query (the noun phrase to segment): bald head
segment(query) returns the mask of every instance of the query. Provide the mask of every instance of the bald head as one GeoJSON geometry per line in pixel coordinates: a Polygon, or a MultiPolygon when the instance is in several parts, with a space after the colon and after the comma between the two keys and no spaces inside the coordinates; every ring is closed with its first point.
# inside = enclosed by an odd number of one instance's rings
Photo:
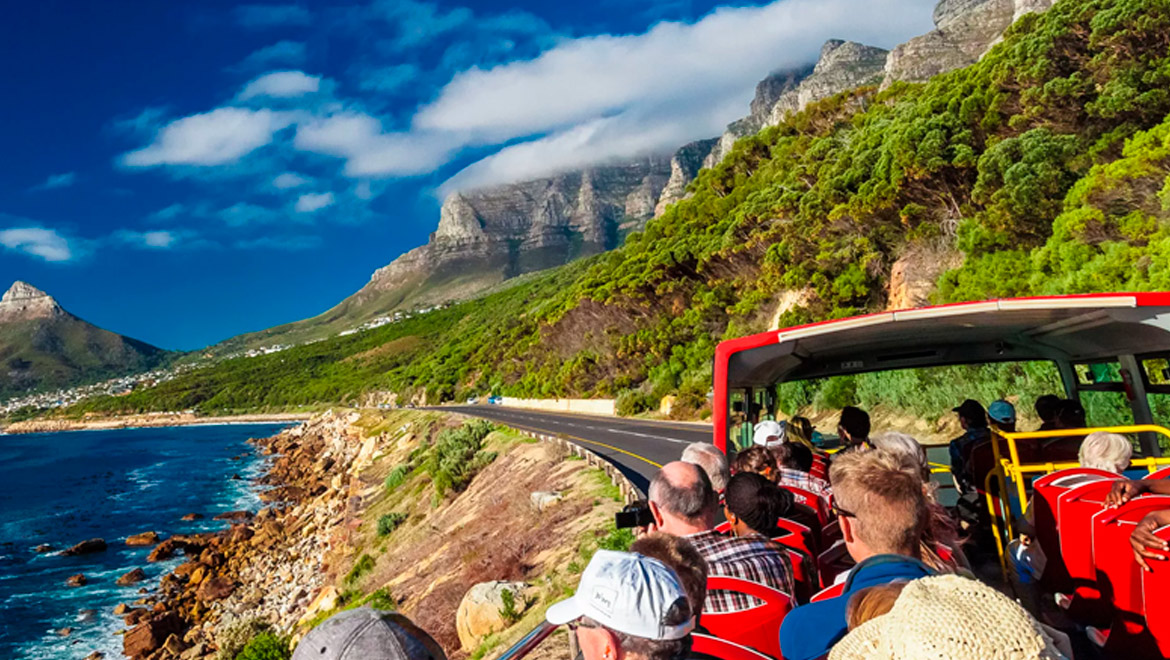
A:
{"type": "Polygon", "coordinates": [[[649,500],[655,503],[663,512],[683,520],[696,522],[715,514],[718,500],[706,472],[697,465],[681,461],[665,464],[650,484],[649,500]]]}

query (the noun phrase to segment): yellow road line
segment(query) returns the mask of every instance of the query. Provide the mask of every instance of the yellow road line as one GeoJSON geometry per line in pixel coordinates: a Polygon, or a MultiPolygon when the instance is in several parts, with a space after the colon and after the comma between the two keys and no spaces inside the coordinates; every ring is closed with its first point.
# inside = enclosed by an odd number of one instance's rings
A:
{"type": "Polygon", "coordinates": [[[580,437],[558,432],[551,432],[547,430],[538,429],[506,421],[492,420],[506,425],[529,431],[548,435],[561,436],[581,442],[603,447],[640,460],[645,462],[657,468],[662,468],[662,464],[656,462],[637,454],[615,446],[600,442],[586,439],[580,437]]]}

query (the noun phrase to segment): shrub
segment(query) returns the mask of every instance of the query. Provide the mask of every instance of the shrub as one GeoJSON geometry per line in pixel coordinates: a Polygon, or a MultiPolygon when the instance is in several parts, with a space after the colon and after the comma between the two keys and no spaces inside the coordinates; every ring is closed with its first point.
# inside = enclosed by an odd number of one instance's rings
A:
{"type": "Polygon", "coordinates": [[[393,512],[380,517],[377,523],[377,532],[378,536],[383,537],[390,534],[408,518],[407,514],[399,512],[393,512]]]}
{"type": "Polygon", "coordinates": [[[505,589],[500,593],[503,606],[500,610],[500,615],[508,625],[516,623],[520,619],[521,614],[516,608],[516,601],[514,593],[510,589],[505,589]]]}
{"type": "Polygon", "coordinates": [[[392,490],[403,484],[411,469],[410,464],[400,464],[393,469],[384,481],[384,485],[388,490],[392,490]]]}
{"type": "Polygon", "coordinates": [[[235,656],[235,660],[289,660],[291,656],[288,640],[269,631],[260,633],[251,639],[241,652],[235,656]]]}
{"type": "Polygon", "coordinates": [[[438,436],[436,443],[427,460],[425,467],[431,478],[435,488],[434,499],[435,504],[449,491],[461,492],[477,473],[496,458],[496,453],[482,451],[483,441],[495,428],[494,424],[483,420],[476,420],[465,424],[459,428],[442,431],[438,436]]]}
{"type": "Polygon", "coordinates": [[[657,408],[657,402],[652,395],[638,390],[625,390],[618,395],[615,404],[615,409],[618,415],[627,417],[632,416],[657,408]]]}
{"type": "Polygon", "coordinates": [[[373,592],[365,598],[363,604],[377,610],[392,611],[397,609],[397,603],[390,592],[388,588],[383,587],[373,592]]]}
{"type": "Polygon", "coordinates": [[[270,632],[271,628],[269,624],[255,618],[236,622],[226,627],[215,639],[219,651],[217,656],[218,660],[233,660],[239,655],[252,639],[263,633],[270,632]]]}
{"type": "Polygon", "coordinates": [[[343,580],[348,584],[354,583],[373,570],[375,563],[374,559],[367,554],[363,554],[358,560],[343,580]]]}

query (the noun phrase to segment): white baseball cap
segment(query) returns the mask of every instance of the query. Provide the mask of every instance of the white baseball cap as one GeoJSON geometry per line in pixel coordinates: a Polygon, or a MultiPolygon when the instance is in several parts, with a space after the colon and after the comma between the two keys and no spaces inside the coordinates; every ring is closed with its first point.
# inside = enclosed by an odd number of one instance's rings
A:
{"type": "Polygon", "coordinates": [[[584,571],[576,592],[573,596],[550,607],[546,615],[547,621],[554,625],[563,625],[586,616],[607,628],[637,637],[656,640],[677,640],[685,637],[695,628],[695,620],[693,616],[682,624],[667,624],[665,618],[677,600],[688,600],[676,574],[660,561],[634,553],[598,550],[584,571]]]}
{"type": "Polygon", "coordinates": [[[778,421],[766,420],[758,423],[755,427],[753,437],[753,444],[768,447],[777,445],[785,441],[787,433],[787,421],[778,421]]]}

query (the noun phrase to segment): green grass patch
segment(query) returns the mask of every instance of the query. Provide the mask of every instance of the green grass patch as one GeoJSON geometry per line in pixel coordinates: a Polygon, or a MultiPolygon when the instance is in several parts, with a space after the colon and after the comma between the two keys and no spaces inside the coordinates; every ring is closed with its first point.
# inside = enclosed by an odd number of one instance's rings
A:
{"type": "Polygon", "coordinates": [[[374,569],[375,565],[375,561],[369,554],[363,554],[354,565],[344,578],[345,584],[351,584],[355,583],[374,569]]]}
{"type": "Polygon", "coordinates": [[[379,537],[383,537],[387,536],[397,529],[400,525],[408,519],[408,515],[400,512],[393,512],[379,517],[377,524],[377,533],[379,537]]]}

